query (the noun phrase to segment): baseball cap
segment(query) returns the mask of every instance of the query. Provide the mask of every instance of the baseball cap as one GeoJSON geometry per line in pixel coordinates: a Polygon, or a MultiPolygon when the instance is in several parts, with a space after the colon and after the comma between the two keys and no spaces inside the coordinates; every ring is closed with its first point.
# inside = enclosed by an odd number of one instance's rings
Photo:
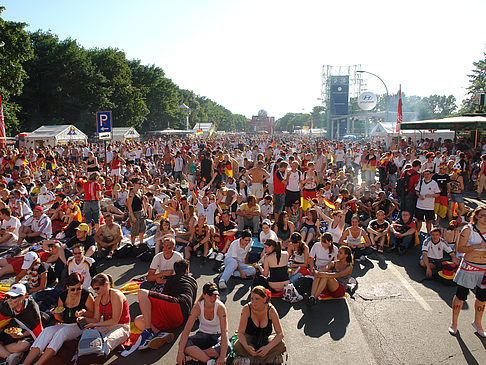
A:
{"type": "Polygon", "coordinates": [[[207,282],[209,283],[204,284],[203,289],[203,294],[211,295],[215,294],[219,294],[218,290],[215,284],[213,283],[207,282]]]}
{"type": "Polygon", "coordinates": [[[6,294],[6,296],[17,297],[22,295],[26,295],[27,291],[25,285],[20,283],[18,283],[13,285],[12,285],[9,290],[6,294]]]}
{"type": "Polygon", "coordinates": [[[270,226],[271,226],[271,221],[268,219],[264,219],[262,222],[262,224],[266,224],[270,226]]]}
{"type": "Polygon", "coordinates": [[[82,223],[75,229],[78,230],[86,232],[89,232],[89,228],[88,224],[84,223],[82,223]]]}
{"type": "Polygon", "coordinates": [[[34,211],[38,211],[42,213],[43,213],[43,207],[41,206],[35,206],[34,209],[34,211]]]}
{"type": "Polygon", "coordinates": [[[24,260],[21,269],[24,270],[28,269],[39,257],[37,253],[32,251],[30,251],[24,255],[24,260]]]}

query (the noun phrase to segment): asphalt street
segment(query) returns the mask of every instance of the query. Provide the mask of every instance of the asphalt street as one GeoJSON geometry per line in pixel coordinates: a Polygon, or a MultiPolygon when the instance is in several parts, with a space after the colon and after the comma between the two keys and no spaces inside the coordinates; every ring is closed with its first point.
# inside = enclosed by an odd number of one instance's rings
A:
{"type": "MultiPolygon", "coordinates": [[[[358,284],[354,294],[344,299],[320,302],[311,308],[304,302],[290,304],[276,298],[272,301],[280,315],[284,331],[288,354],[287,364],[316,364],[324,362],[338,364],[486,364],[486,340],[475,334],[471,325],[474,315],[474,294],[470,294],[459,319],[459,334],[453,337],[447,331],[451,317],[451,305],[456,287],[437,279],[426,279],[424,270],[419,267],[420,247],[416,246],[404,256],[399,256],[395,253],[373,254],[368,260],[355,265],[354,272],[358,284]]],[[[237,328],[242,306],[249,301],[250,281],[232,278],[228,283],[228,289],[221,292],[221,300],[227,305],[230,337],[237,328]]],[[[121,357],[118,351],[113,353],[106,364],[176,364],[178,336],[174,343],[166,345],[157,351],[151,350],[137,351],[126,358],[121,357]]],[[[124,284],[147,273],[150,264],[127,258],[101,262],[99,270],[112,275],[118,288],[124,284]]],[[[209,281],[217,281],[212,262],[204,263],[195,257],[191,262],[191,272],[200,286],[209,281]]],[[[135,295],[128,295],[132,318],[140,313],[135,295]]],[[[11,283],[14,277],[4,278],[0,283],[11,283]]],[[[469,200],[469,205],[474,207],[477,202],[469,200]]]]}

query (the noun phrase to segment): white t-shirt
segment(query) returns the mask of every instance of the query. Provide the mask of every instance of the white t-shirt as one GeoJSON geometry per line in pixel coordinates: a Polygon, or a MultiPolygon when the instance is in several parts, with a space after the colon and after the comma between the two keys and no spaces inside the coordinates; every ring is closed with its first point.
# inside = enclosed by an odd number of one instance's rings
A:
{"type": "Polygon", "coordinates": [[[335,153],[336,162],[343,162],[345,157],[345,153],[344,150],[336,150],[335,153]]]}
{"type": "Polygon", "coordinates": [[[433,243],[431,238],[429,236],[424,242],[421,250],[427,252],[427,257],[433,259],[443,259],[443,250],[447,253],[451,253],[453,251],[452,249],[446,242],[443,238],[440,238],[439,242],[435,244],[433,243]]]}
{"type": "Polygon", "coordinates": [[[232,242],[225,257],[227,258],[232,257],[236,259],[238,261],[243,263],[245,259],[251,248],[251,243],[248,244],[245,248],[241,248],[240,243],[240,239],[236,239],[236,240],[232,242]]]}
{"type": "Polygon", "coordinates": [[[15,217],[11,216],[10,220],[3,220],[0,226],[1,229],[6,229],[4,230],[9,231],[12,227],[13,229],[12,233],[11,231],[12,236],[10,240],[5,243],[7,246],[15,245],[17,242],[19,231],[21,224],[19,219],[15,217]]]}
{"type": "MultiPolygon", "coordinates": [[[[416,190],[421,196],[437,194],[440,193],[440,189],[436,181],[432,180],[428,183],[421,179],[416,186],[416,190]]],[[[422,200],[419,197],[417,200],[416,207],[423,210],[434,210],[435,197],[428,197],[422,200]]]]}
{"type": "Polygon", "coordinates": [[[278,238],[276,234],[273,230],[270,230],[268,234],[265,234],[262,229],[262,231],[260,233],[260,242],[263,244],[269,239],[276,241],[278,240],[278,238]]]}
{"type": "Polygon", "coordinates": [[[327,266],[331,261],[336,259],[337,257],[337,250],[336,246],[330,254],[329,250],[324,248],[321,243],[318,243],[314,244],[310,252],[310,257],[314,258],[315,266],[320,270],[327,266]]]}
{"type": "Polygon", "coordinates": [[[211,203],[205,208],[204,208],[202,203],[198,202],[196,206],[196,208],[198,215],[202,214],[206,216],[207,224],[210,225],[214,225],[214,214],[217,208],[217,206],[215,202],[211,203]]]}
{"type": "Polygon", "coordinates": [[[92,279],[91,275],[90,270],[93,265],[95,261],[92,257],[84,257],[84,259],[79,265],[75,261],[75,257],[73,256],[67,260],[68,274],[69,275],[72,273],[78,273],[84,275],[84,281],[82,285],[82,289],[89,289],[91,285],[91,281],[92,279]]]}
{"type": "Polygon", "coordinates": [[[167,259],[164,257],[164,253],[160,252],[156,255],[154,257],[151,263],[150,268],[151,269],[156,270],[156,273],[168,270],[174,270],[174,263],[178,261],[183,260],[183,256],[178,252],[177,251],[173,251],[171,258],[167,259]]]}
{"type": "Polygon", "coordinates": [[[294,172],[290,170],[291,171],[287,171],[288,181],[287,187],[286,185],[287,190],[295,192],[300,191],[300,183],[302,179],[302,173],[298,170],[294,172]]]}

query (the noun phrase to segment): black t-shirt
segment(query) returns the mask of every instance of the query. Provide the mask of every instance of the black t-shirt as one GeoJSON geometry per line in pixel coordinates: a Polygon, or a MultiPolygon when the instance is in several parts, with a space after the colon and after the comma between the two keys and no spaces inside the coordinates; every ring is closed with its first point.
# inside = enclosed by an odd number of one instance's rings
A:
{"type": "Polygon", "coordinates": [[[378,202],[380,203],[376,206],[378,207],[377,211],[379,210],[383,210],[385,213],[386,216],[389,212],[390,206],[392,205],[391,201],[387,198],[385,198],[385,200],[378,202]]]}
{"type": "Polygon", "coordinates": [[[235,223],[234,222],[230,220],[228,225],[226,227],[222,221],[216,225],[217,229],[218,229],[219,233],[237,228],[235,223]]]}
{"type": "Polygon", "coordinates": [[[445,174],[441,175],[436,173],[436,174],[433,175],[433,181],[434,179],[437,183],[441,191],[440,192],[440,196],[447,196],[447,185],[451,180],[449,175],[447,174],[445,174]]]}
{"type": "Polygon", "coordinates": [[[193,306],[196,299],[197,291],[197,283],[195,279],[186,275],[178,275],[176,274],[168,277],[163,290],[162,294],[168,296],[173,297],[176,302],[180,304],[184,320],[187,320],[189,313],[193,306]]]}
{"type": "Polygon", "coordinates": [[[212,160],[205,158],[201,160],[201,176],[206,178],[209,181],[211,179],[212,161],[212,160]]]}
{"type": "Polygon", "coordinates": [[[85,252],[87,252],[90,247],[95,245],[95,241],[93,236],[90,236],[88,235],[85,240],[86,241],[80,241],[77,237],[77,236],[72,237],[71,239],[66,242],[67,247],[72,248],[74,245],[79,243],[83,245],[84,247],[85,252]]]}
{"type": "Polygon", "coordinates": [[[76,307],[70,308],[67,307],[65,303],[67,298],[68,290],[63,291],[59,296],[62,302],[65,309],[63,313],[62,314],[62,318],[65,324],[66,323],[75,323],[76,319],[75,312],[80,310],[87,309],[86,306],[86,302],[89,295],[88,291],[84,289],[81,290],[81,295],[79,303],[76,307]]]}
{"type": "Polygon", "coordinates": [[[369,224],[372,229],[380,233],[385,231],[389,226],[389,222],[386,221],[386,220],[381,224],[378,223],[377,219],[373,220],[369,223],[369,224]]]}
{"type": "MultiPolygon", "coordinates": [[[[373,200],[371,197],[367,198],[364,196],[360,198],[360,202],[366,206],[369,206],[371,209],[372,203],[373,205],[373,200]]],[[[367,212],[363,211],[363,210],[359,204],[358,207],[358,214],[362,215],[364,214],[368,214],[367,212]]]]}

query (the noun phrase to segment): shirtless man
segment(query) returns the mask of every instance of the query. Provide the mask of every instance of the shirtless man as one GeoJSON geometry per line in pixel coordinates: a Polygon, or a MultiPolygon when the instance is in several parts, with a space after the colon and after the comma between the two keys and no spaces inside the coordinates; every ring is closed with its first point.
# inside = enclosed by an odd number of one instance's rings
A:
{"type": "Polygon", "coordinates": [[[258,161],[257,166],[249,170],[246,175],[251,181],[251,189],[252,193],[257,199],[259,202],[263,197],[264,193],[263,186],[263,180],[271,177],[269,174],[263,167],[263,161],[258,161]]]}
{"type": "Polygon", "coordinates": [[[165,173],[169,176],[172,171],[172,162],[174,158],[169,148],[167,147],[166,146],[164,153],[162,160],[163,160],[164,168],[165,173]]]}
{"type": "Polygon", "coordinates": [[[451,335],[457,335],[457,322],[459,314],[470,290],[476,288],[475,314],[474,321],[472,325],[476,333],[482,337],[486,337],[486,334],[482,327],[481,321],[485,309],[486,295],[486,283],[485,279],[486,269],[486,238],[482,232],[486,232],[486,207],[482,206],[477,208],[473,213],[471,223],[465,226],[461,232],[456,252],[464,254],[462,261],[454,279],[457,284],[457,291],[453,301],[452,322],[448,330],[451,335]]]}

